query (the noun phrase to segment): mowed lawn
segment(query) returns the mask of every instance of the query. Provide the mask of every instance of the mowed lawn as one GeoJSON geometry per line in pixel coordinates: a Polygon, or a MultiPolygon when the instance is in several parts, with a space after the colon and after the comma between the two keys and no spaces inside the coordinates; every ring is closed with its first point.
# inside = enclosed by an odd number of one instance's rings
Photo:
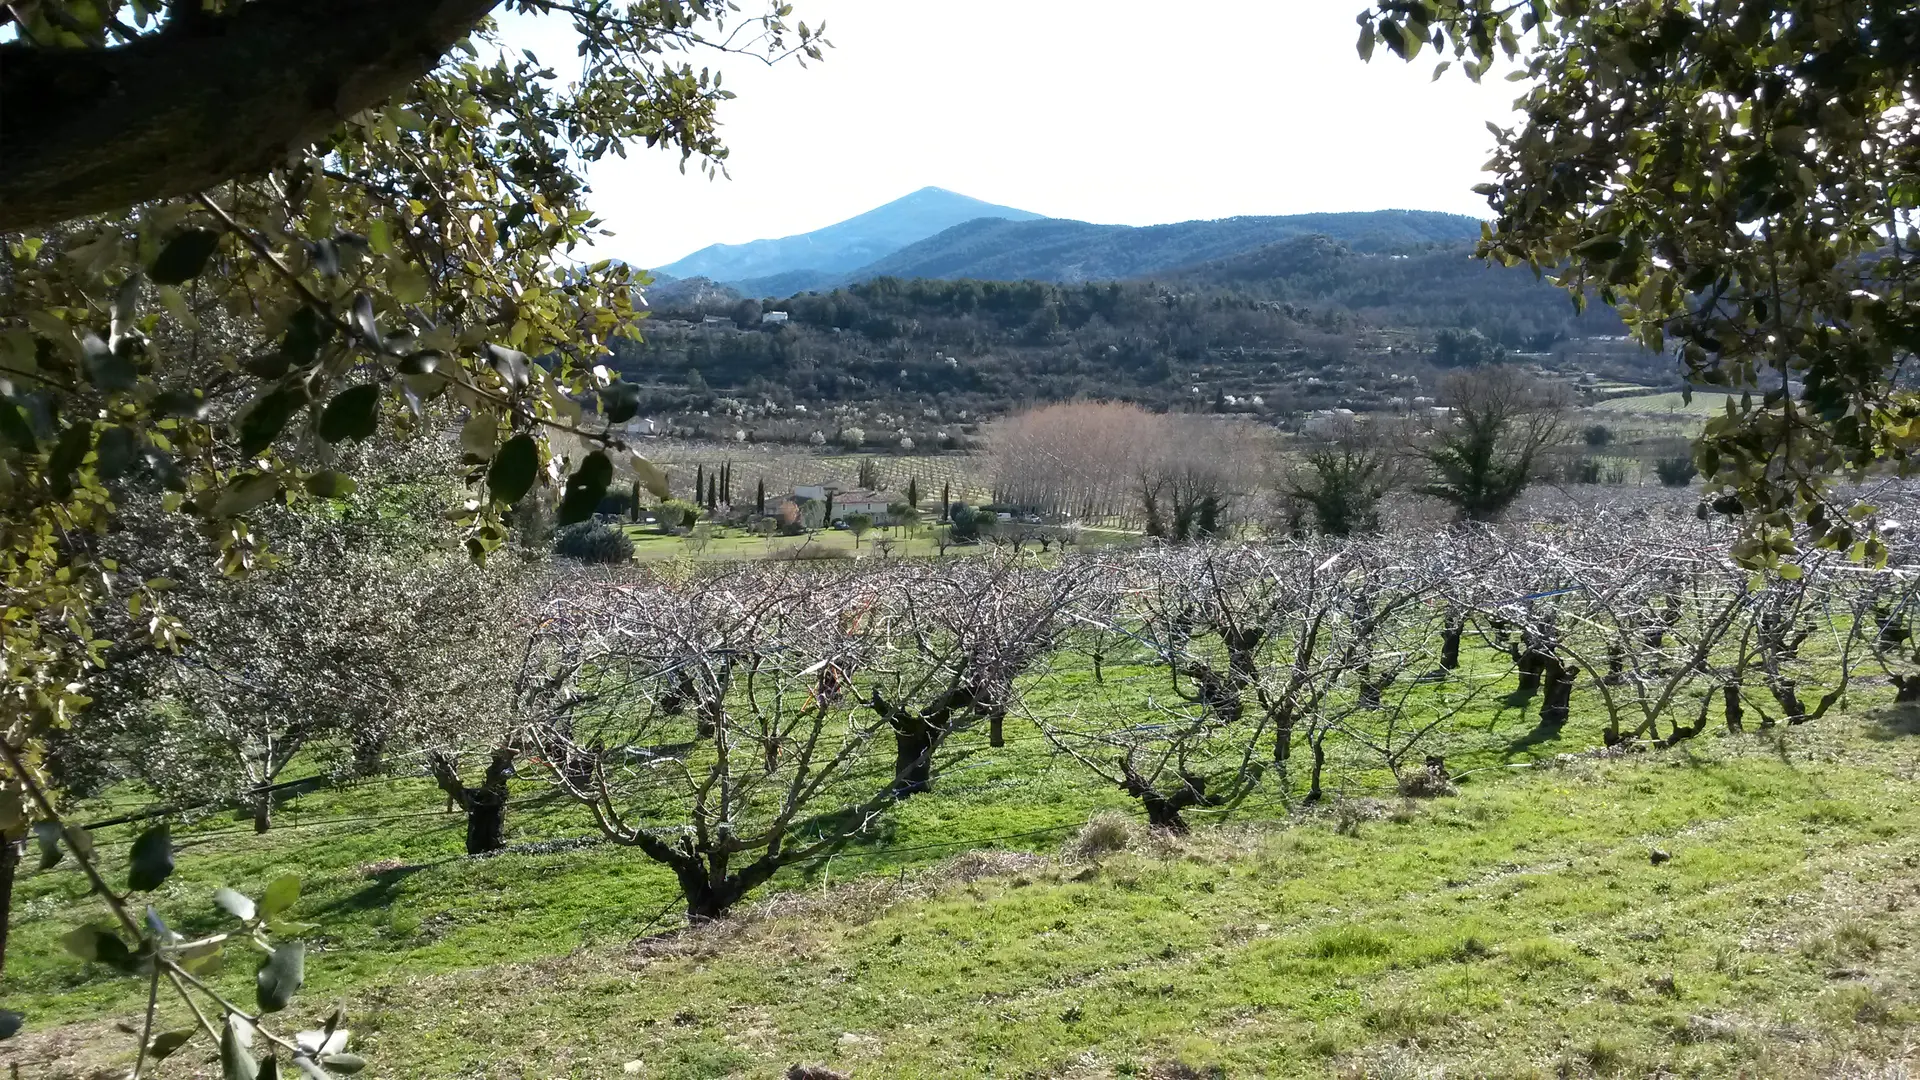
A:
{"type": "MultiPolygon", "coordinates": [[[[1479,771],[1455,795],[1416,802],[1366,796],[1293,816],[1199,826],[1187,839],[1148,838],[1137,827],[1097,830],[1110,851],[1088,850],[1070,831],[983,845],[988,851],[900,851],[878,871],[856,858],[793,876],[735,920],[701,929],[659,929],[667,883],[635,853],[599,848],[462,859],[455,819],[429,811],[359,827],[314,820],[347,815],[350,792],[329,793],[264,839],[213,822],[184,851],[164,908],[200,908],[216,877],[254,889],[291,864],[321,867],[295,915],[322,923],[290,1028],[344,1002],[374,1077],[774,1077],[802,1059],[869,1076],[1777,1076],[1906,1077],[1920,1029],[1920,726],[1911,715],[1875,714],[1622,756],[1542,757],[1533,767],[1479,771]]],[[[9,1004],[29,1012],[30,1031],[0,1052],[25,1077],[80,1077],[125,1061],[129,1039],[95,1016],[129,1013],[143,988],[52,955],[50,936],[86,907],[71,873],[29,874],[9,1004]]],[[[990,801],[936,792],[909,802],[902,839],[939,837],[943,817],[957,830],[1016,829],[1045,815],[988,817],[990,801]]],[[[514,816],[515,838],[567,831],[575,812],[537,801],[514,816]]],[[[209,1074],[207,1046],[159,1075],[209,1074]]],[[[1124,804],[1067,786],[1062,800],[1084,806],[1124,804]]],[[[223,976],[239,992],[251,969],[223,976]]]]}

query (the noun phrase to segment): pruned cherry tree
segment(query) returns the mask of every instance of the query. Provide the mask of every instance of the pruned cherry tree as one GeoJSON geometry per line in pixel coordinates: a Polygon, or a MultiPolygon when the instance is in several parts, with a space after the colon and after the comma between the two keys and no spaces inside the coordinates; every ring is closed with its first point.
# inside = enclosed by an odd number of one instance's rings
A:
{"type": "Polygon", "coordinates": [[[874,618],[888,626],[882,650],[857,685],[856,698],[885,722],[893,737],[893,791],[903,797],[930,789],[944,750],[955,736],[984,724],[990,747],[1005,744],[1005,720],[1017,697],[1017,681],[1041,660],[1050,656],[1072,623],[1067,614],[1076,600],[1099,578],[1099,563],[1071,557],[1050,568],[999,556],[967,560],[964,569],[942,563],[894,576],[876,595],[874,618]]]}
{"type": "Polygon", "coordinates": [[[850,691],[850,682],[873,662],[887,631],[877,623],[884,585],[873,575],[764,568],[676,581],[579,578],[557,593],[529,651],[525,680],[539,707],[525,719],[522,739],[554,784],[587,808],[606,839],[639,851],[674,871],[692,919],[716,918],[784,867],[819,857],[862,835],[896,797],[890,779],[870,766],[868,752],[885,722],[850,691]]]}

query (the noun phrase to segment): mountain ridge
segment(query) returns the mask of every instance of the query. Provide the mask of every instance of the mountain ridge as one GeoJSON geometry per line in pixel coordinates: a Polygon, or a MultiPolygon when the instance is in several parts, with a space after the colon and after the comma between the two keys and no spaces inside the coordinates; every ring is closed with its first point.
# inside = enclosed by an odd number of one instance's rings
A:
{"type": "Polygon", "coordinates": [[[1061,283],[1134,278],[1172,272],[1188,266],[1238,255],[1279,241],[1321,235],[1363,254],[1383,254],[1441,243],[1460,243],[1479,236],[1480,222],[1471,217],[1426,211],[1385,210],[1344,213],[1255,216],[1249,215],[1146,226],[1097,225],[1064,219],[1018,222],[984,220],[964,223],[905,247],[857,271],[854,279],[881,277],[1004,280],[1043,280],[1061,283]]]}
{"type": "Polygon", "coordinates": [[[880,277],[1014,281],[1031,280],[1066,284],[1174,275],[1193,267],[1249,255],[1271,245],[1318,235],[1360,255],[1416,254],[1436,247],[1463,247],[1479,237],[1480,221],[1471,217],[1427,211],[1386,210],[1263,216],[1248,215],[1146,226],[1103,225],[1062,218],[1015,220],[981,218],[963,222],[850,271],[832,273],[813,268],[720,281],[745,296],[782,297],[831,289],[880,277]]]}
{"type": "Polygon", "coordinates": [[[705,277],[725,283],[803,272],[828,275],[845,274],[958,224],[979,219],[1038,220],[1042,215],[977,199],[931,185],[857,215],[810,232],[737,244],[713,244],[656,270],[675,278],[705,277]]]}

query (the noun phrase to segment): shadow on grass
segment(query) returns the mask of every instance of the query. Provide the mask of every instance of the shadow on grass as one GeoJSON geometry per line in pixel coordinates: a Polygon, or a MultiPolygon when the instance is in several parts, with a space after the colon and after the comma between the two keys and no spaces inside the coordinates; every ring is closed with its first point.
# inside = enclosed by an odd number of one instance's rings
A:
{"type": "Polygon", "coordinates": [[[1541,721],[1525,734],[1510,742],[1507,749],[1509,754],[1523,753],[1543,744],[1555,742],[1559,740],[1566,726],[1566,720],[1551,722],[1541,721]]]}
{"type": "Polygon", "coordinates": [[[1867,733],[1870,738],[1882,741],[1891,741],[1905,737],[1920,736],[1920,704],[1896,704],[1879,709],[1872,717],[1872,722],[1867,728],[1867,733]]]}
{"type": "Polygon", "coordinates": [[[398,889],[409,877],[424,870],[456,861],[453,856],[428,862],[401,865],[368,873],[369,884],[317,909],[319,913],[334,914],[372,910],[392,906],[397,898],[398,889]]]}

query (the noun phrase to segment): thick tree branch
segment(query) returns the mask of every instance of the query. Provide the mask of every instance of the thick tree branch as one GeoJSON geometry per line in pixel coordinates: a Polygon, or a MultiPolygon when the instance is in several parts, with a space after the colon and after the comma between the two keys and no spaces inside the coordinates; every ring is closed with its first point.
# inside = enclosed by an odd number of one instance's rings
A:
{"type": "Polygon", "coordinates": [[[347,116],[384,102],[424,75],[497,4],[499,0],[256,0],[204,25],[176,26],[109,50],[43,49],[20,41],[0,45],[0,226],[0,232],[40,228],[68,219],[189,193],[263,170],[290,151],[310,145],[347,116]]]}

